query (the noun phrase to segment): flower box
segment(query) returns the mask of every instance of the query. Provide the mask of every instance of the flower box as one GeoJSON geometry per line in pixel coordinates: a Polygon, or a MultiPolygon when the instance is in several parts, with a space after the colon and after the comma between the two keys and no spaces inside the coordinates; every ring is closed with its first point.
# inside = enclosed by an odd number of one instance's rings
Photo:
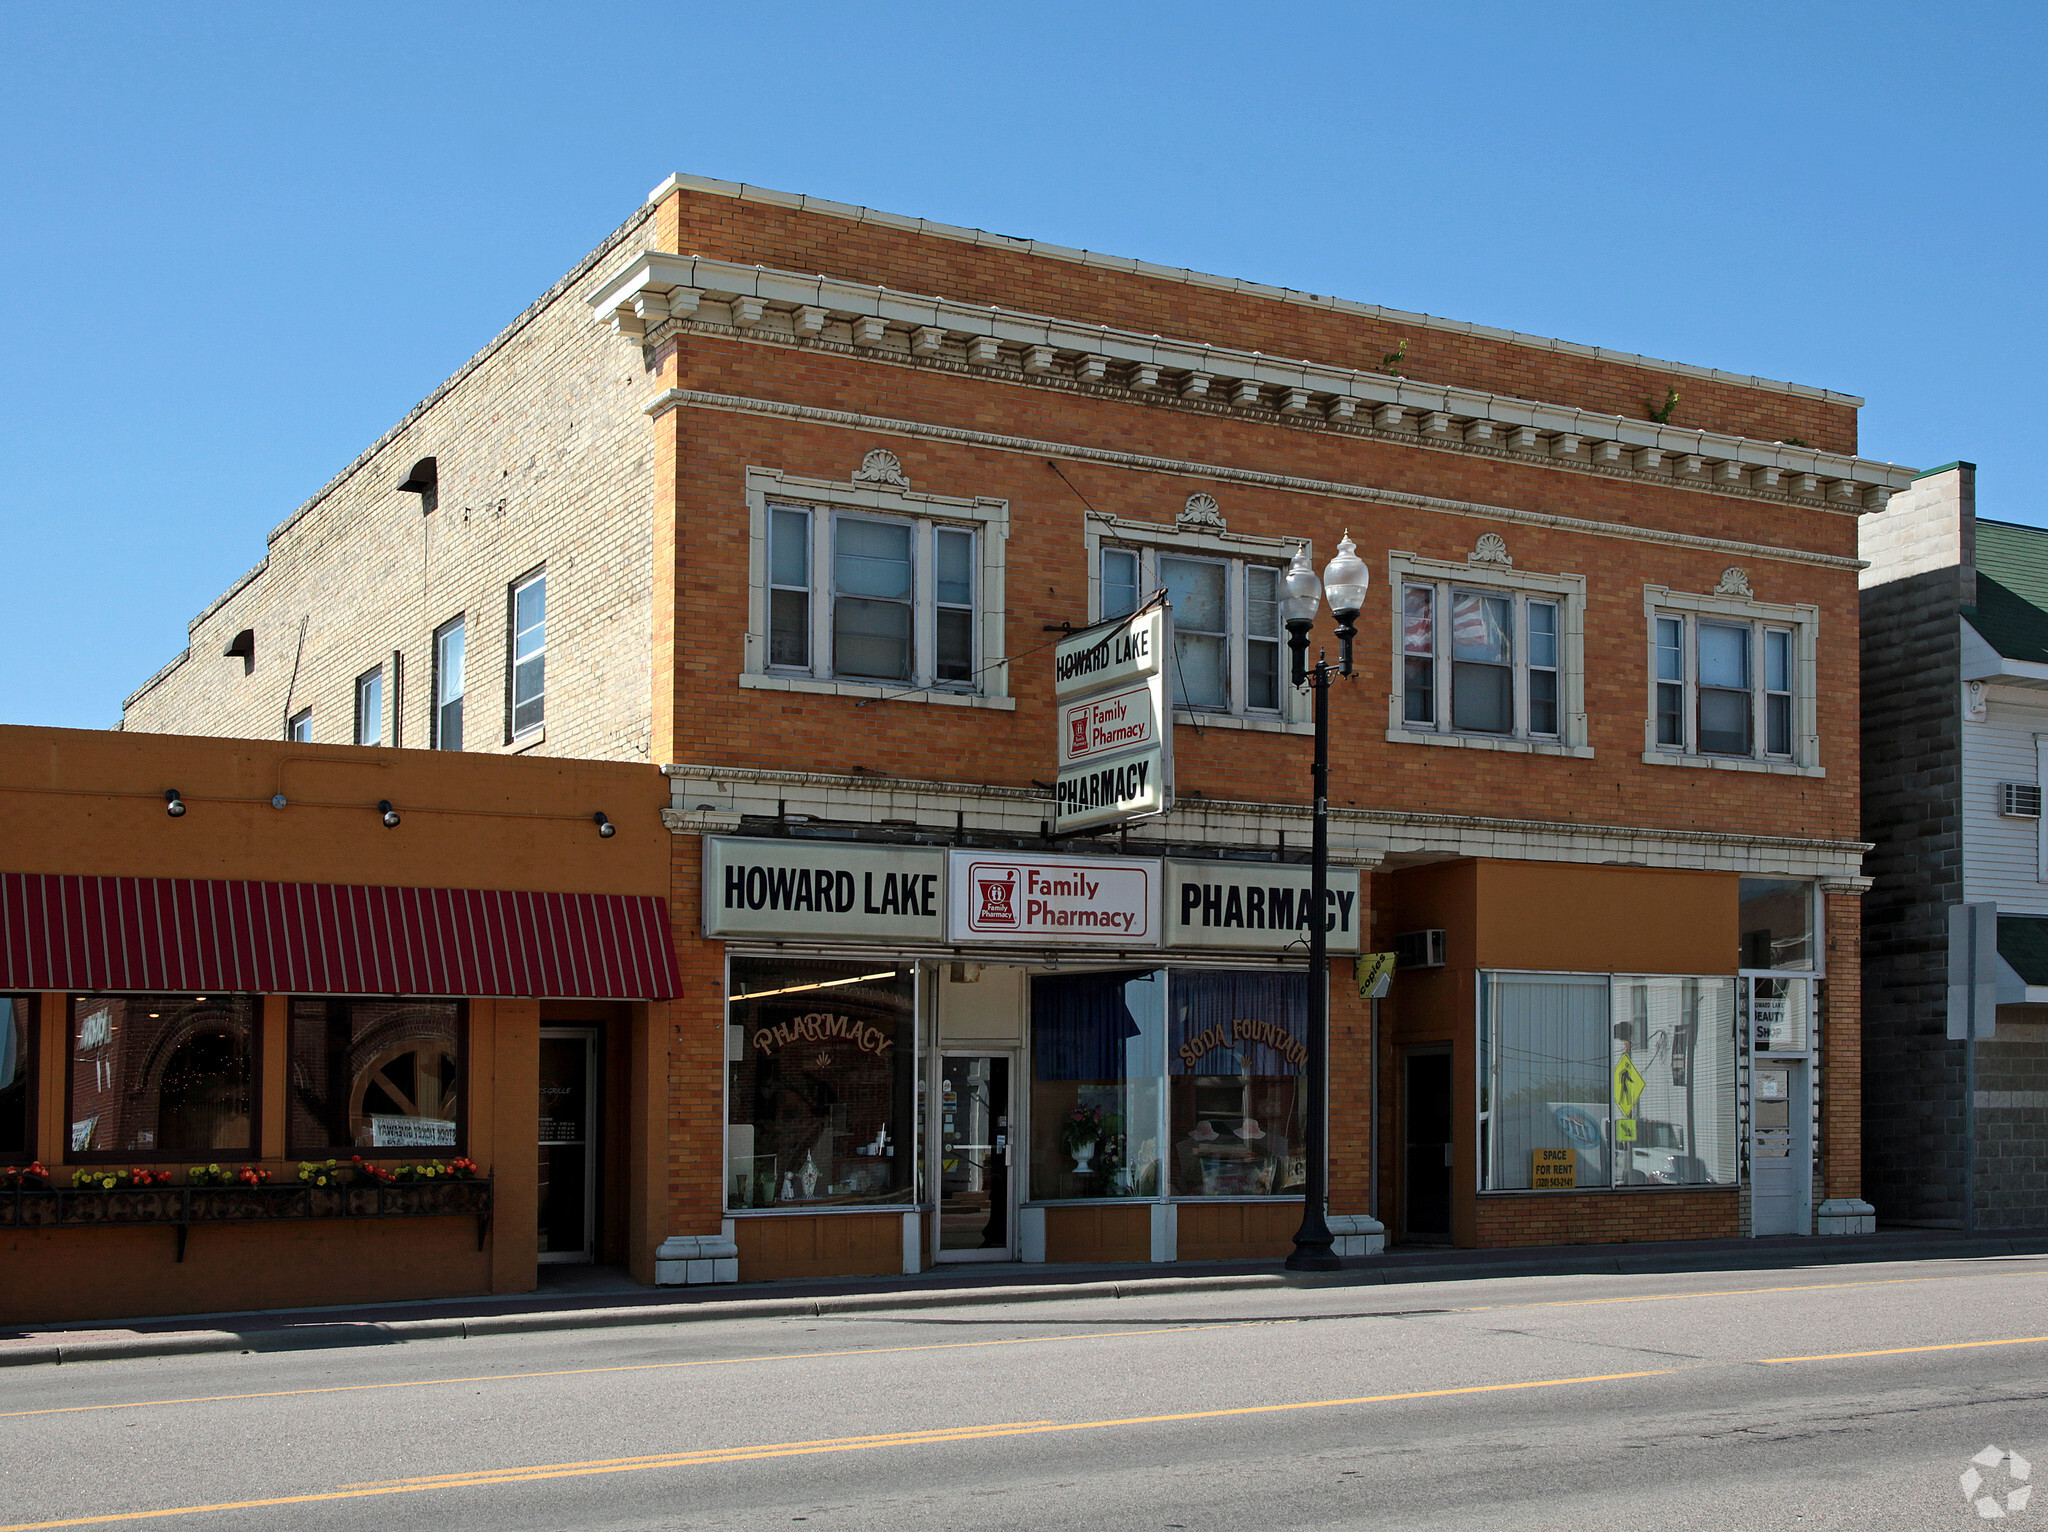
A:
{"type": "Polygon", "coordinates": [[[189,1186],[115,1189],[17,1188],[0,1192],[0,1228],[16,1229],[161,1224],[175,1229],[177,1259],[182,1260],[188,1232],[193,1223],[243,1223],[291,1220],[471,1216],[477,1219],[477,1249],[483,1249],[495,1201],[491,1177],[388,1185],[323,1187],[291,1183],[257,1186],[189,1186]]]}

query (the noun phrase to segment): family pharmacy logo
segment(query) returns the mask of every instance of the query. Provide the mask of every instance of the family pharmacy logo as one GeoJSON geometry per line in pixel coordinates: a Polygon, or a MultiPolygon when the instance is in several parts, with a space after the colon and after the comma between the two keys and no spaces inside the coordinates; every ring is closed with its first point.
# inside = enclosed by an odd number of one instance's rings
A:
{"type": "Polygon", "coordinates": [[[2003,1450],[1991,1444],[1974,1456],[1969,1467],[1961,1476],[1959,1482],[1963,1493],[1981,1519],[2001,1519],[2026,1508],[2030,1497],[2030,1463],[2016,1452],[2003,1450]],[[2002,1501],[1996,1493],[1979,1493],[1991,1487],[1987,1473],[1997,1469],[2002,1461],[2006,1465],[2005,1480],[2013,1486],[2004,1495],[2002,1501]]]}

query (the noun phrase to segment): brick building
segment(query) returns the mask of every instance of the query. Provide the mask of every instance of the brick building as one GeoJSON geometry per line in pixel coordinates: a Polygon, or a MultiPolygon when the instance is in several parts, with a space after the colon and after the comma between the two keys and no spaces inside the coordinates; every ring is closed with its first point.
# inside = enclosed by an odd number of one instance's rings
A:
{"type": "Polygon", "coordinates": [[[1928,471],[1863,525],[1864,774],[1872,888],[1866,902],[1866,1182],[1877,1203],[1900,1222],[1980,1229],[2038,1229],[2048,1216],[2048,845],[2041,836],[2042,740],[2048,737],[2048,531],[1977,517],[1974,464],[1959,462],[1928,471]],[[1950,912],[1978,904],[1986,946],[1995,946],[1977,1038],[1968,1036],[1967,999],[1951,993],[1950,912]]]}
{"type": "Polygon", "coordinates": [[[1299,546],[1320,565],[1347,529],[1372,571],[1356,680],[1334,698],[1332,851],[1346,872],[1333,905],[1332,1209],[1355,1251],[1374,1237],[1498,1244],[1856,1228],[1860,1171],[1857,523],[1911,475],[1857,455],[1857,398],[691,178],[674,177],[564,281],[273,534],[267,559],[193,622],[190,648],[127,701],[124,726],[649,760],[668,771],[681,998],[672,1011],[668,1139],[672,1273],[736,1244],[742,1276],[888,1269],[938,1259],[1228,1256],[1280,1250],[1299,1213],[1300,905],[1309,817],[1307,703],[1285,683],[1276,582],[1299,546]],[[1170,810],[1110,835],[1054,835],[1056,642],[1170,597],[1175,777],[1170,810]],[[1073,874],[1075,888],[1129,889],[1128,927],[1010,930],[977,923],[969,889],[1073,874]],[[1403,950],[1404,968],[1375,1007],[1348,980],[1358,948],[1403,950]]]}

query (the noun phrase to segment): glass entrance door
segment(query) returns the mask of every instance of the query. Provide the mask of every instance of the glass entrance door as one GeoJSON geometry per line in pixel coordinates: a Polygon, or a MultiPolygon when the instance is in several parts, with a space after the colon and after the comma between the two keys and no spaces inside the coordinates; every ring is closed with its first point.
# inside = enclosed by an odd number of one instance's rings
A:
{"type": "Polygon", "coordinates": [[[1810,1233],[1805,1214],[1812,1174],[1807,1134],[1808,1113],[1804,1110],[1806,1061],[1756,1058],[1751,1069],[1751,1229],[1754,1236],[1810,1233]]]}
{"type": "Polygon", "coordinates": [[[596,1034],[593,1029],[544,1029],[539,1039],[538,1258],[541,1262],[586,1262],[595,1259],[596,1207],[596,1034]]]}
{"type": "Polygon", "coordinates": [[[944,1054],[942,1061],[939,1108],[939,1233],[937,1261],[1009,1260],[1013,1258],[1014,1198],[1012,1136],[1012,1058],[1006,1054],[944,1054]]]}

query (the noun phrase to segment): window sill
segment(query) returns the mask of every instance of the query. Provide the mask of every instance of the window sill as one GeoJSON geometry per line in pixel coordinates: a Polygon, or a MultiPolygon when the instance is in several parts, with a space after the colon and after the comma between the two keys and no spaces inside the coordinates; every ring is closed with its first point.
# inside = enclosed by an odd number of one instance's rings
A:
{"type": "Polygon", "coordinates": [[[741,688],[821,695],[850,697],[866,700],[882,700],[1011,711],[1017,707],[1014,698],[938,690],[907,689],[887,683],[818,680],[806,677],[772,675],[744,672],[738,677],[741,688]]]}
{"type": "Polygon", "coordinates": [[[1291,721],[1277,717],[1219,713],[1213,714],[1176,708],[1173,715],[1176,725],[1199,729],[1215,729],[1311,736],[1315,730],[1312,721],[1291,721]]]}
{"type": "Polygon", "coordinates": [[[1576,745],[1553,741],[1531,740],[1407,729],[1389,729],[1386,733],[1387,742],[1443,746],[1511,753],[1590,759],[1596,754],[1590,745],[1576,745]]]}
{"type": "Polygon", "coordinates": [[[1480,1198],[1539,1197],[1582,1195],[1636,1194],[1731,1193],[1738,1189],[1738,1182],[1731,1181],[1722,1183],[1647,1183],[1618,1186],[1591,1186],[1567,1188],[1520,1188],[1484,1189],[1477,1194],[1480,1198]]]}
{"type": "Polygon", "coordinates": [[[543,743],[546,737],[545,724],[534,729],[514,737],[507,746],[509,753],[521,754],[543,743]]]}
{"type": "Polygon", "coordinates": [[[1825,778],[1825,767],[1800,765],[1792,762],[1689,754],[1656,750],[1643,752],[1642,760],[1647,765],[1675,766],[1812,778],[1825,778]]]}
{"type": "Polygon", "coordinates": [[[897,1215],[924,1211],[918,1204],[907,1202],[878,1204],[852,1204],[838,1203],[813,1206],[799,1204],[779,1205],[762,1208],[727,1208],[721,1216],[730,1219],[765,1217],[818,1216],[842,1216],[866,1214],[884,1214],[897,1215]]]}

